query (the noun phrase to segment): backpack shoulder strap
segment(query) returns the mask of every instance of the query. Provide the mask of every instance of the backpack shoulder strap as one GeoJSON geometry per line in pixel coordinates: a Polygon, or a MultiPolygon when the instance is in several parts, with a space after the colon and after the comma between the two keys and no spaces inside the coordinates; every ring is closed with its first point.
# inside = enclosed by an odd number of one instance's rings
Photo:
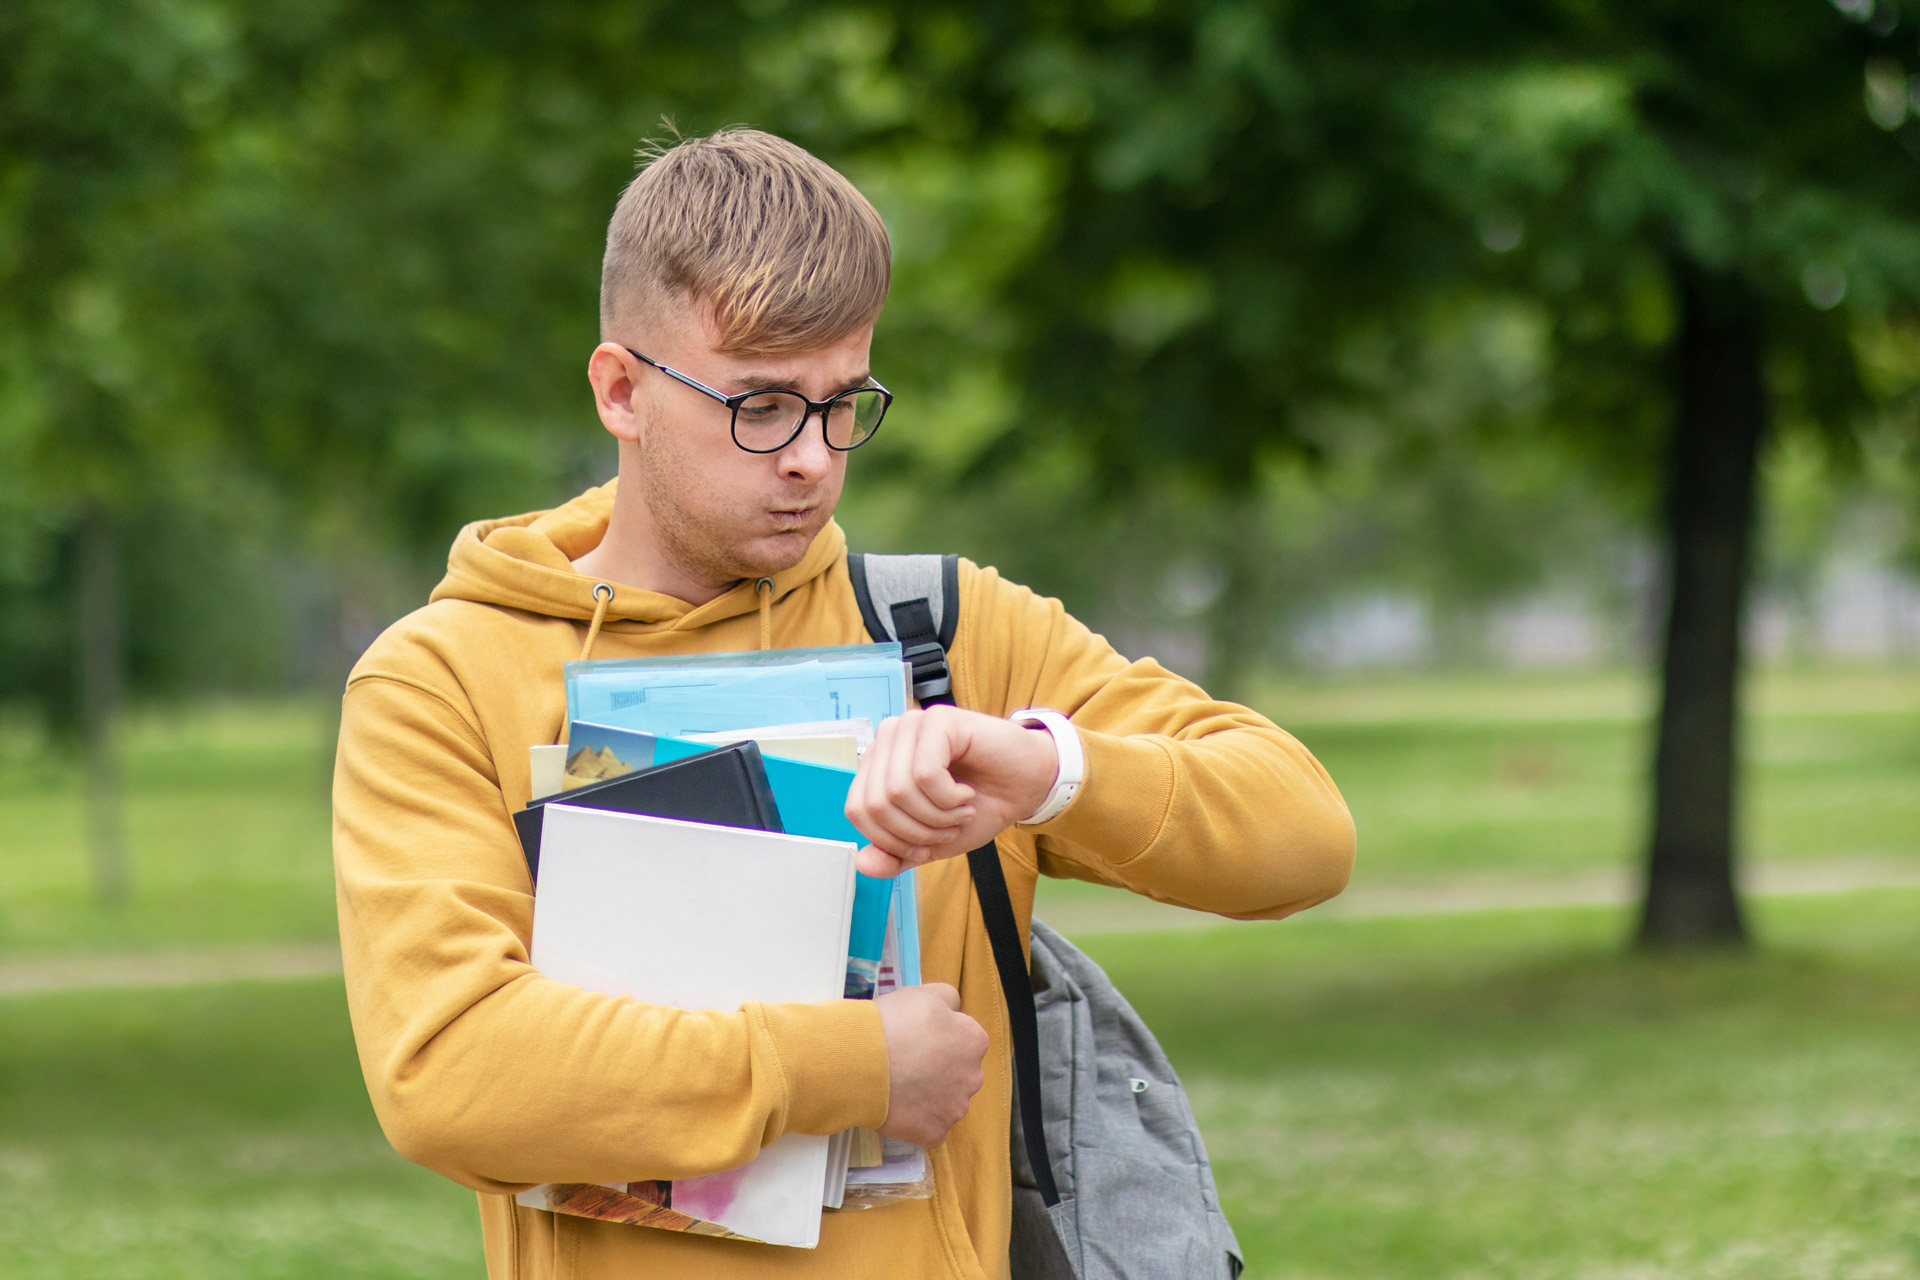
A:
{"type": "Polygon", "coordinates": [[[942,697],[951,702],[951,680],[946,657],[958,625],[958,555],[876,555],[853,553],[848,555],[848,572],[869,636],[877,642],[898,641],[903,645],[903,658],[913,666],[913,694],[923,704],[942,697]]]}
{"type": "MultiPolygon", "coordinates": [[[[848,556],[848,573],[870,637],[877,642],[897,640],[912,667],[914,696],[923,705],[955,705],[946,654],[957,628],[959,605],[957,556],[852,554],[848,556]]],[[[1030,970],[996,846],[991,842],[967,853],[969,867],[1009,1014],[1009,1028],[1014,1050],[1016,1096],[1021,1116],[1042,1117],[1038,1028],[1030,970]]],[[[1022,1125],[1028,1158],[1044,1203],[1050,1208],[1061,1201],[1041,1122],[1022,1125]]]]}

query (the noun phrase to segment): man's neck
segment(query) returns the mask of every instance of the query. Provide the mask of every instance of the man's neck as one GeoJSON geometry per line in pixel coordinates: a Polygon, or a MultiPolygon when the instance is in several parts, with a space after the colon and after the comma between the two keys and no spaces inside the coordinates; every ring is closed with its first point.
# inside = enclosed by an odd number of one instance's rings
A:
{"type": "Polygon", "coordinates": [[[624,484],[616,489],[608,524],[600,544],[571,563],[575,571],[598,580],[665,595],[698,607],[716,599],[734,586],[736,580],[717,582],[690,572],[666,551],[665,544],[643,503],[624,484]]]}

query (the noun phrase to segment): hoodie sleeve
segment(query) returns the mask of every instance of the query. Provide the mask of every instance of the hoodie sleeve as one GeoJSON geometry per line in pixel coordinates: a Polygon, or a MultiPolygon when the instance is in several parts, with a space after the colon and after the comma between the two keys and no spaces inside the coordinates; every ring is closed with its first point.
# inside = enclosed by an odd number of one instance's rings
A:
{"type": "Polygon", "coordinates": [[[889,1096],[885,1044],[872,1002],[744,1006],[738,1013],[689,1012],[608,996],[546,979],[528,965],[533,902],[511,821],[481,735],[450,699],[423,683],[376,675],[355,678],[345,696],[334,786],[334,849],[347,993],[362,1067],[381,1127],[401,1154],[481,1192],[505,1193],[548,1181],[614,1182],[699,1175],[739,1166],[786,1132],[822,1134],[884,1122],[889,1096]]]}
{"type": "Polygon", "coordinates": [[[1031,705],[1068,713],[1083,738],[1088,776],[1071,804],[1057,817],[1034,828],[1040,873],[1115,885],[1165,902],[1239,918],[1278,918],[1326,900],[1345,888],[1353,863],[1356,836],[1349,811],[1327,772],[1298,740],[1247,707],[1219,700],[1149,659],[1130,662],[1050,600],[969,564],[955,649],[971,670],[955,674],[975,686],[961,704],[1002,714],[1031,705]]]}

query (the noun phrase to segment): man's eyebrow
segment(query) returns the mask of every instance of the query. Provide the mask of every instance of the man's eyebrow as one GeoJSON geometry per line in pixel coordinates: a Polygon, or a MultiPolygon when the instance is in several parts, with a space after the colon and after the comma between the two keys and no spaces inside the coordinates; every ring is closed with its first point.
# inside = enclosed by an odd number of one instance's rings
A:
{"type": "MultiPolygon", "coordinates": [[[[763,390],[781,390],[804,394],[790,375],[759,373],[750,373],[727,381],[727,387],[734,393],[763,390]]],[[[867,386],[872,382],[870,370],[853,377],[835,389],[833,394],[867,386]]]]}

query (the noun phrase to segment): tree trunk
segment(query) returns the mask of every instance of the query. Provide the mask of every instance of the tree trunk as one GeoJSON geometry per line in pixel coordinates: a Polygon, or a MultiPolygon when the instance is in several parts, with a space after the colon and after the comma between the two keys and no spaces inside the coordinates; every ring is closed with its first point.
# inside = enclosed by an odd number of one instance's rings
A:
{"type": "Polygon", "coordinates": [[[1252,696],[1251,677],[1269,655],[1264,571],[1260,560],[1267,552],[1262,526],[1262,513],[1258,494],[1221,494],[1219,561],[1224,576],[1220,591],[1207,610],[1208,652],[1206,688],[1211,697],[1244,702],[1252,696]]]}
{"type": "Polygon", "coordinates": [[[1758,300],[1738,278],[1711,276],[1689,263],[1674,270],[1681,311],[1674,353],[1675,416],[1667,474],[1666,525],[1670,579],[1662,674],[1662,697],[1653,780],[1653,822],[1639,940],[1642,946],[1700,946],[1744,943],[1746,932],[1735,884],[1734,839],[1742,617],[1748,581],[1759,453],[1768,429],[1769,405],[1763,379],[1758,300]]]}
{"type": "Polygon", "coordinates": [[[108,906],[124,903],[130,891],[124,818],[123,775],[118,739],[124,655],[121,601],[121,577],[115,529],[111,515],[103,505],[93,501],[83,511],[78,550],[78,695],[83,748],[83,786],[88,842],[96,896],[108,906]]]}

